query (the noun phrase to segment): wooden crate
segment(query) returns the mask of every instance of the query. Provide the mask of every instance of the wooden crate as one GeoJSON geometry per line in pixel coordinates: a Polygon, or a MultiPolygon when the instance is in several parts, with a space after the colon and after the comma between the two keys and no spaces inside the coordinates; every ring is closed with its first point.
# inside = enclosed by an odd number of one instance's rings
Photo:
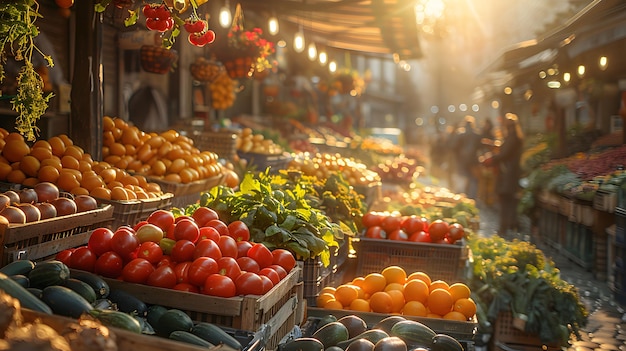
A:
{"type": "Polygon", "coordinates": [[[107,204],[113,206],[113,220],[110,228],[115,229],[123,225],[133,226],[139,222],[145,219],[153,212],[158,209],[169,209],[172,205],[173,194],[167,192],[162,195],[153,199],[129,200],[125,201],[111,200],[96,198],[99,204],[107,204]]]}
{"type": "Polygon", "coordinates": [[[230,131],[194,131],[189,137],[194,141],[194,145],[201,151],[211,151],[217,153],[220,158],[232,160],[236,154],[237,134],[230,131]]]}
{"type": "Polygon", "coordinates": [[[0,267],[18,259],[41,260],[49,258],[66,249],[81,246],[87,243],[92,230],[101,227],[108,227],[113,220],[114,211],[112,205],[101,205],[97,209],[69,215],[52,218],[24,224],[18,224],[0,225],[0,267]]]}
{"type": "Polygon", "coordinates": [[[188,183],[178,183],[165,181],[161,179],[149,178],[149,181],[156,183],[161,187],[162,191],[173,194],[173,197],[171,201],[171,207],[183,208],[199,201],[202,192],[208,191],[215,186],[222,184],[223,180],[223,175],[219,175],[207,179],[203,179],[188,183]]]}
{"type": "Polygon", "coordinates": [[[247,153],[238,151],[238,156],[242,159],[247,160],[249,166],[256,167],[256,171],[265,171],[265,169],[270,168],[270,173],[276,173],[282,169],[286,169],[293,158],[291,156],[286,154],[270,155],[249,152],[247,153]]]}
{"type": "Polygon", "coordinates": [[[303,317],[302,296],[302,284],[297,283],[301,280],[301,269],[297,266],[282,280],[263,296],[250,295],[224,298],[130,283],[112,279],[104,278],[111,288],[128,292],[148,304],[154,304],[185,311],[194,321],[213,323],[217,325],[241,330],[255,332],[265,327],[268,334],[265,339],[266,349],[271,350],[277,347],[279,342],[295,325],[300,323],[303,317]]]}
{"type": "Polygon", "coordinates": [[[501,311],[496,319],[491,340],[495,350],[541,350],[545,351],[550,350],[560,350],[561,348],[558,342],[548,343],[542,342],[538,335],[525,332],[514,327],[513,321],[513,317],[510,311],[501,311]]]}
{"type": "Polygon", "coordinates": [[[593,208],[597,209],[597,210],[611,213],[615,212],[618,200],[618,196],[617,192],[612,192],[604,190],[597,190],[593,199],[593,208]]]}
{"type": "Polygon", "coordinates": [[[396,265],[404,268],[407,274],[418,271],[426,272],[434,280],[442,279],[451,284],[459,281],[466,266],[469,253],[469,248],[462,242],[451,244],[436,244],[380,239],[362,238],[353,239],[352,244],[356,251],[357,263],[356,276],[363,276],[375,272],[380,272],[387,266],[396,265]]]}

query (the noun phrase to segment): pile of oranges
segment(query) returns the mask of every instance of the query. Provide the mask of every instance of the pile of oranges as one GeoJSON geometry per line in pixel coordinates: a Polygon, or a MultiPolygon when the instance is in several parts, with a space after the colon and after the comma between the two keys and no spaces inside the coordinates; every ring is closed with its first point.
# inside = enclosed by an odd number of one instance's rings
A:
{"type": "Polygon", "coordinates": [[[470,296],[471,292],[468,286],[462,283],[449,284],[441,279],[432,281],[428,274],[421,272],[415,272],[408,275],[403,268],[396,266],[388,266],[379,273],[371,273],[363,277],[357,277],[351,282],[336,287],[326,287],[322,289],[316,301],[318,307],[330,309],[343,309],[366,312],[374,312],[388,314],[400,314],[410,316],[436,318],[441,318],[449,320],[465,321],[472,320],[476,312],[476,305],[470,296]]]}
{"type": "Polygon", "coordinates": [[[189,183],[197,180],[206,179],[223,175],[223,170],[216,153],[209,151],[201,151],[193,146],[193,140],[173,130],[169,130],[159,133],[147,133],[128,123],[123,119],[106,116],[103,119],[103,160],[108,163],[117,167],[150,177],[156,178],[175,183],[189,183]]]}
{"type": "Polygon", "coordinates": [[[146,176],[134,175],[107,162],[94,161],[91,156],[73,142],[67,135],[63,134],[44,140],[38,140],[31,146],[27,143],[22,135],[18,133],[10,133],[4,129],[0,128],[0,181],[8,182],[32,187],[41,182],[50,182],[58,186],[62,191],[69,192],[75,195],[90,195],[96,198],[109,200],[151,199],[164,195],[158,184],[147,181],[146,176]]]}

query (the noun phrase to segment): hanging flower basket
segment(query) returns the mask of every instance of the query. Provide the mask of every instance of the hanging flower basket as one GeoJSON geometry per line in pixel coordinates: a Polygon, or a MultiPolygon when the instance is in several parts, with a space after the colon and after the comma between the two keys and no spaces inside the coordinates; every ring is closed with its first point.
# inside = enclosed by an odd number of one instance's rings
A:
{"type": "Polygon", "coordinates": [[[176,51],[171,49],[167,49],[160,46],[150,45],[143,45],[140,49],[140,62],[143,69],[147,72],[158,74],[165,74],[169,73],[172,67],[176,62],[178,58],[178,55],[176,51]]]}
{"type": "Polygon", "coordinates": [[[253,75],[254,71],[254,63],[256,58],[252,56],[243,56],[239,57],[235,57],[227,59],[222,61],[223,64],[230,77],[234,79],[243,78],[249,78],[253,75]]]}
{"type": "Polygon", "coordinates": [[[203,57],[198,57],[194,62],[190,64],[190,72],[193,78],[198,81],[203,82],[208,82],[212,81],[216,79],[223,67],[217,62],[213,60],[208,60],[203,57]]]}

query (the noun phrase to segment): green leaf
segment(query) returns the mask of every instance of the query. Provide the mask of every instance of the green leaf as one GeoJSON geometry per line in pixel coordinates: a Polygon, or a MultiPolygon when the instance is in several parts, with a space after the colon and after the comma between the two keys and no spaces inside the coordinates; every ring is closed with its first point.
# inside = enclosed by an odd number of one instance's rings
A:
{"type": "Polygon", "coordinates": [[[125,26],[128,27],[136,24],[137,22],[138,17],[138,13],[137,11],[129,10],[128,9],[129,15],[124,21],[125,26]]]}
{"type": "Polygon", "coordinates": [[[285,219],[280,225],[280,226],[286,230],[291,231],[295,227],[297,219],[296,217],[292,215],[288,215],[285,219]]]}
{"type": "Polygon", "coordinates": [[[95,11],[99,13],[104,12],[111,1],[112,0],[101,0],[100,2],[95,5],[95,11]]]}

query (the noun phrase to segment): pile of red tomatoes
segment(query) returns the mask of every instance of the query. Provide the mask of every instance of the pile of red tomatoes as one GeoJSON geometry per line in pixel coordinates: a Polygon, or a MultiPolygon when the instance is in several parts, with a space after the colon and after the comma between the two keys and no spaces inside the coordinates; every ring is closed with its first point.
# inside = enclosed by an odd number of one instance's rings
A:
{"type": "Polygon", "coordinates": [[[86,246],[62,251],[55,257],[71,268],[93,272],[102,276],[134,283],[222,297],[231,297],[241,295],[263,295],[286,277],[296,264],[293,254],[285,249],[269,250],[264,244],[251,242],[249,229],[243,222],[237,221],[227,224],[220,220],[216,212],[208,207],[199,207],[189,216],[175,217],[172,212],[165,210],[156,210],[145,220],[133,226],[121,226],[114,231],[107,228],[99,228],[93,231],[86,246]]]}
{"type": "Polygon", "coordinates": [[[431,221],[424,217],[414,216],[402,216],[396,213],[380,212],[371,211],[365,214],[362,219],[363,226],[366,228],[364,234],[365,238],[380,239],[385,239],[426,243],[453,244],[467,236],[464,227],[458,223],[449,223],[441,219],[431,221]]]}

